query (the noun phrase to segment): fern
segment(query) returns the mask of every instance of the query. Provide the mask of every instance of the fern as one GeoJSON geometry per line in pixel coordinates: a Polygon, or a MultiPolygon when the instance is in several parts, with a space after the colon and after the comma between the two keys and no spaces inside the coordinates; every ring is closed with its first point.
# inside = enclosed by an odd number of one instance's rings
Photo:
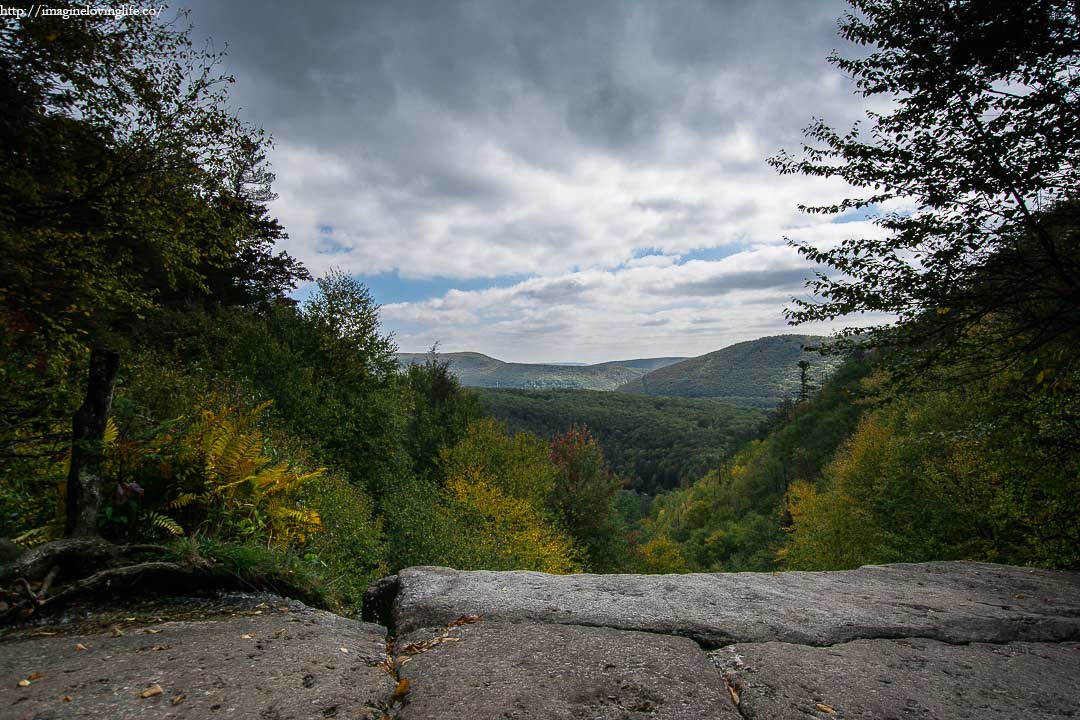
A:
{"type": "Polygon", "coordinates": [[[116,445],[119,435],[119,429],[114,418],[110,416],[106,419],[106,424],[103,436],[103,449],[107,452],[116,445]]]}
{"type": "Polygon", "coordinates": [[[183,528],[173,519],[153,511],[144,513],[144,518],[149,522],[151,526],[175,536],[183,535],[183,528]]]}
{"type": "Polygon", "coordinates": [[[189,492],[182,493],[172,500],[166,503],[165,507],[169,509],[182,509],[199,500],[203,499],[203,495],[189,492]]]}
{"type": "Polygon", "coordinates": [[[276,462],[266,452],[264,438],[257,425],[258,416],[270,403],[266,402],[245,411],[229,408],[203,411],[180,439],[176,451],[190,471],[177,470],[176,477],[182,477],[177,496],[164,505],[170,510],[189,509],[206,518],[205,526],[212,532],[245,536],[265,535],[271,544],[283,547],[295,542],[304,542],[308,534],[321,530],[321,520],[316,512],[298,506],[297,494],[307,482],[323,474],[326,470],[321,468],[311,472],[300,472],[283,462],[276,462]]]}
{"type": "Polygon", "coordinates": [[[61,523],[52,523],[29,530],[13,538],[12,541],[24,547],[31,548],[51,540],[58,539],[62,534],[63,527],[61,523]]]}

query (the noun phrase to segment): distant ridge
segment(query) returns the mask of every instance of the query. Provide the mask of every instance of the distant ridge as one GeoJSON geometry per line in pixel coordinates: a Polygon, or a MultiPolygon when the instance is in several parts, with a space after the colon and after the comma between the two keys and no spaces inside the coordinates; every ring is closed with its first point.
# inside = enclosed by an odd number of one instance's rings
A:
{"type": "MultiPolygon", "coordinates": [[[[681,357],[645,358],[585,365],[508,363],[477,352],[439,353],[439,359],[449,363],[450,369],[463,385],[474,387],[530,389],[583,389],[609,391],[641,377],[652,370],[685,360],[681,357]]],[[[398,353],[397,360],[403,366],[427,362],[429,353],[398,353]]]]}
{"type": "Polygon", "coordinates": [[[826,341],[826,337],[807,335],[778,335],[735,344],[714,352],[658,368],[619,387],[619,391],[650,395],[696,398],[712,398],[730,404],[748,407],[770,408],[799,391],[800,381],[799,361],[804,360],[810,363],[809,376],[811,383],[818,386],[841,361],[838,357],[807,351],[806,347],[815,347],[826,341]]]}

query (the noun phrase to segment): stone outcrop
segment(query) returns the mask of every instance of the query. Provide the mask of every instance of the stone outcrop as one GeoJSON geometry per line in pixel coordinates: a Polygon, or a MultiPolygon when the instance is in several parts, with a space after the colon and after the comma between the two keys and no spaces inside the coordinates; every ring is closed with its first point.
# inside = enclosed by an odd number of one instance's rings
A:
{"type": "Polygon", "coordinates": [[[848,572],[658,576],[554,576],[524,572],[461,572],[440,568],[410,568],[371,587],[366,624],[275,601],[235,608],[208,619],[125,624],[120,637],[105,629],[32,638],[28,630],[0,642],[0,718],[111,717],[498,719],[581,718],[607,720],[845,718],[1062,718],[1080,716],[1080,575],[978,563],[931,563],[866,567],[848,572]],[[163,692],[141,697],[156,684],[163,692]]]}
{"type": "Polygon", "coordinates": [[[0,719],[98,718],[116,720],[167,718],[257,718],[261,720],[284,720],[288,718],[380,718],[389,707],[396,682],[385,667],[386,629],[272,597],[237,598],[204,619],[155,622],[155,618],[139,612],[98,629],[45,626],[22,632],[18,638],[0,641],[0,719]]]}

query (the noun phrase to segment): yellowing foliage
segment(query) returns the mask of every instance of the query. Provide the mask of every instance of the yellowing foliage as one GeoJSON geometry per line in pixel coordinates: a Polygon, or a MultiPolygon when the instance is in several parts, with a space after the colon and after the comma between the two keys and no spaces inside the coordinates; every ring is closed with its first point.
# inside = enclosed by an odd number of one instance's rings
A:
{"type": "Polygon", "coordinates": [[[653,573],[675,573],[686,572],[687,564],[679,544],[665,535],[659,535],[640,546],[639,551],[641,559],[645,567],[646,572],[653,573]]]}
{"type": "Polygon", "coordinates": [[[501,425],[490,420],[470,422],[465,436],[454,447],[444,450],[439,458],[444,480],[432,518],[435,549],[432,561],[451,565],[460,569],[523,569],[554,573],[568,573],[581,571],[580,552],[569,533],[557,525],[550,507],[556,472],[549,459],[547,444],[534,436],[523,434],[510,437],[501,425]]]}
{"type": "Polygon", "coordinates": [[[206,515],[206,522],[218,533],[265,538],[268,544],[283,548],[294,542],[303,543],[309,534],[322,528],[318,511],[303,506],[298,499],[304,484],[322,475],[324,471],[300,472],[283,462],[276,462],[265,453],[263,436],[256,424],[257,416],[268,406],[268,402],[243,412],[228,408],[203,410],[196,421],[178,437],[172,440],[173,453],[165,452],[168,462],[165,467],[175,475],[177,495],[166,505],[172,510],[195,509],[206,515]]]}
{"type": "Polygon", "coordinates": [[[440,523],[456,526],[462,534],[459,545],[484,564],[495,567],[525,569],[561,574],[571,573],[580,570],[573,541],[567,534],[553,527],[538,507],[528,500],[507,495],[495,482],[473,469],[463,475],[448,478],[444,487],[445,504],[438,509],[440,523]]]}

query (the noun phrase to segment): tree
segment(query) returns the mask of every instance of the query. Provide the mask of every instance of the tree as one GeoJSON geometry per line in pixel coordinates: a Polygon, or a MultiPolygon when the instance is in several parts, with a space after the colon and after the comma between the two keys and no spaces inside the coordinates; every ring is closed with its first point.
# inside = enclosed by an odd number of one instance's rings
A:
{"type": "Polygon", "coordinates": [[[479,416],[476,396],[462,388],[456,376],[451,372],[449,362],[438,358],[437,345],[433,345],[426,363],[409,365],[404,374],[412,401],[409,410],[409,422],[406,435],[414,473],[418,476],[430,479],[436,476],[438,469],[436,463],[441,449],[453,446],[463,437],[469,422],[479,416]]]}
{"type": "MultiPolygon", "coordinates": [[[[206,299],[216,287],[245,287],[248,296],[266,299],[289,289],[307,273],[291,258],[267,250],[281,235],[277,223],[266,218],[263,196],[248,190],[267,178],[257,170],[267,141],[262,132],[239,121],[227,106],[228,77],[217,70],[220,55],[195,49],[182,24],[159,21],[151,4],[109,3],[119,14],[84,17],[0,17],[0,99],[5,109],[0,125],[0,323],[10,353],[0,363],[2,374],[0,440],[6,442],[55,432],[56,420],[20,398],[44,386],[58,386],[71,367],[90,358],[91,376],[82,419],[76,418],[71,478],[92,477],[78,466],[84,458],[92,468],[99,453],[121,337],[150,310],[166,305],[187,305],[206,299]],[[97,371],[108,364],[111,378],[97,371]],[[21,370],[27,366],[43,368],[37,373],[21,370]]],[[[79,533],[93,532],[93,522],[78,521],[79,533]]],[[[72,392],[57,407],[71,406],[72,392]]],[[[97,497],[89,488],[80,497],[97,497]]]]}
{"type": "MultiPolygon", "coordinates": [[[[879,346],[904,346],[908,370],[940,365],[993,371],[1035,358],[1076,361],[1066,350],[1080,339],[1080,246],[1078,241],[1080,132],[1080,11],[1073,0],[1032,0],[1021,9],[1011,2],[976,0],[851,0],[853,11],[841,18],[840,35],[869,51],[851,59],[833,53],[828,60],[854,78],[863,97],[885,96],[893,102],[887,111],[866,113],[872,127],[868,134],[858,125],[842,135],[819,118],[804,131],[809,141],[799,158],[783,152],[769,160],[780,172],[841,179],[866,192],[833,205],[801,207],[817,215],[878,210],[884,203],[913,208],[882,213],[873,222],[886,231],[885,238],[852,238],[830,248],[793,241],[799,252],[825,268],[807,285],[816,297],[796,300],[787,314],[792,323],[829,320],[865,312],[895,313],[900,322],[871,328],[869,339],[879,346]]],[[[840,335],[856,342],[866,330],[851,328],[840,335]]]]}
{"type": "Polygon", "coordinates": [[[552,501],[571,534],[585,549],[589,569],[596,572],[614,572],[624,565],[628,553],[624,529],[621,525],[615,501],[625,482],[612,472],[599,445],[585,427],[575,427],[552,438],[551,461],[558,470],[552,501]]]}
{"type": "MultiPolygon", "coordinates": [[[[240,122],[227,106],[226,88],[232,79],[216,70],[220,55],[194,49],[185,29],[141,14],[79,18],[5,16],[0,27],[0,92],[5,108],[0,134],[4,150],[0,159],[0,229],[0,302],[6,325],[15,325],[63,347],[95,345],[162,302],[188,302],[208,293],[207,274],[225,268],[248,271],[250,277],[234,279],[238,283],[257,281],[264,270],[242,260],[265,209],[235,179],[250,171],[266,142],[262,132],[240,122]]],[[[306,274],[294,263],[285,262],[284,272],[268,279],[274,290],[288,289],[306,274]]],[[[263,235],[277,240],[270,228],[263,228],[263,235]]]]}

